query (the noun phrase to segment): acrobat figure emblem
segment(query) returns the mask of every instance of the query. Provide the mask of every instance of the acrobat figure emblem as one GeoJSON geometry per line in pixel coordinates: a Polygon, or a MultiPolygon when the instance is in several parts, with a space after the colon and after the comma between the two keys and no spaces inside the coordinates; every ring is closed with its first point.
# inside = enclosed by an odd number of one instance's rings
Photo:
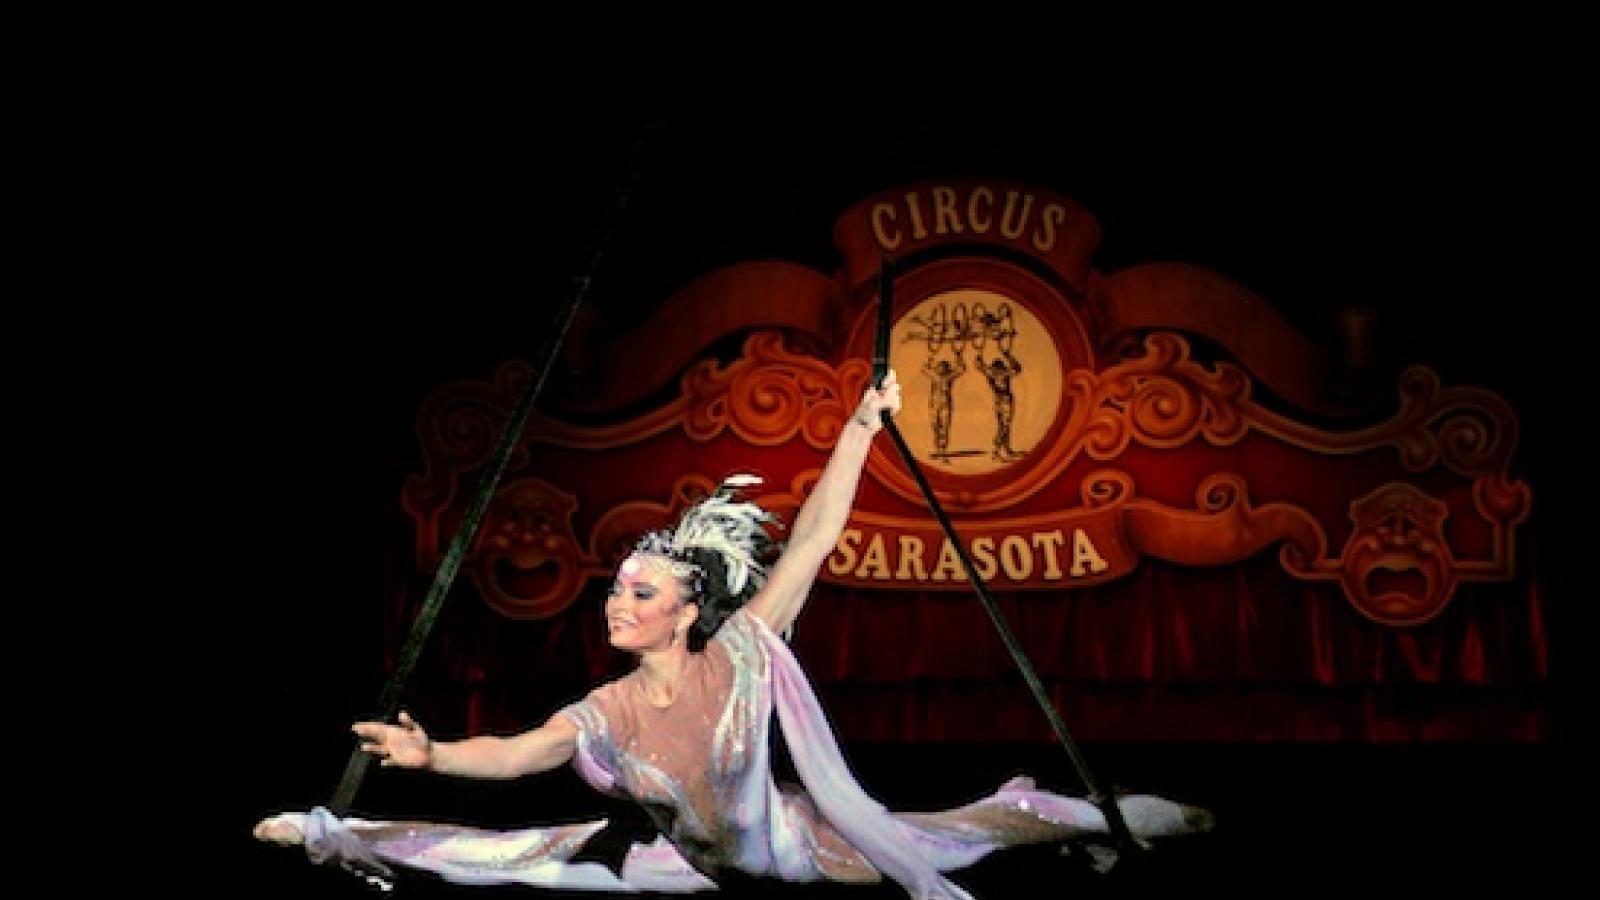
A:
{"type": "Polygon", "coordinates": [[[926,314],[911,317],[921,329],[907,333],[905,341],[925,340],[929,354],[920,371],[929,379],[929,415],[934,447],[931,457],[943,461],[962,456],[982,456],[984,451],[976,449],[950,449],[951,425],[955,410],[955,383],[967,370],[963,354],[970,345],[975,355],[976,367],[987,381],[993,398],[996,428],[989,456],[996,461],[1009,462],[1026,454],[1012,446],[1012,428],[1017,404],[1012,380],[1022,372],[1022,365],[1012,350],[1017,332],[1012,308],[1004,302],[993,312],[980,303],[937,304],[926,314]],[[985,348],[992,343],[998,355],[985,362],[985,348]],[[947,346],[951,349],[950,358],[939,358],[940,350],[947,346]]]}
{"type": "Polygon", "coordinates": [[[930,378],[929,408],[935,446],[934,457],[946,460],[951,455],[948,447],[950,435],[950,423],[954,408],[952,388],[956,379],[967,371],[959,348],[954,354],[954,364],[949,360],[938,360],[936,364],[932,357],[923,363],[922,372],[930,378]]]}
{"type": "Polygon", "coordinates": [[[1021,363],[1003,346],[1000,355],[996,357],[982,370],[994,395],[994,409],[996,417],[996,429],[991,456],[998,461],[1010,461],[1025,455],[1011,447],[1011,431],[1015,408],[1015,400],[1011,386],[1012,379],[1022,371],[1021,363]]]}

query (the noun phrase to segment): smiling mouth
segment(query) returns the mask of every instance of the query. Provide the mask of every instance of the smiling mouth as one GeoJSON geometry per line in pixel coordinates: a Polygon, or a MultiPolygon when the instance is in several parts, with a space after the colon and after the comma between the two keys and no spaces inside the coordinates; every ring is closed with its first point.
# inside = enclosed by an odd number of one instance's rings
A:
{"type": "Polygon", "coordinates": [[[519,566],[506,559],[500,559],[494,565],[495,580],[508,595],[519,597],[541,597],[555,588],[560,576],[560,565],[555,559],[545,559],[532,566],[526,567],[519,566]]]}

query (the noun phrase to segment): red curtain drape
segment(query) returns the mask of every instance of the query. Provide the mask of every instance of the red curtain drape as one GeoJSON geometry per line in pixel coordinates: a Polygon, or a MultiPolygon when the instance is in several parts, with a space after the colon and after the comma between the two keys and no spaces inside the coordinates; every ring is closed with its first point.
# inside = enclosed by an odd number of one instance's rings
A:
{"type": "MultiPolygon", "coordinates": [[[[1146,561],[1132,577],[1112,585],[1059,594],[1017,594],[999,598],[1003,614],[1077,737],[1087,740],[1363,740],[1540,739],[1546,732],[1544,688],[1548,666],[1541,600],[1533,583],[1463,584],[1442,616],[1422,627],[1398,628],[1376,624],[1358,614],[1334,584],[1297,582],[1268,557],[1234,566],[1199,570],[1146,561]]],[[[822,590],[809,608],[794,641],[844,734],[858,740],[1050,740],[1050,732],[977,599],[968,595],[881,592],[867,598],[822,590]]]]}
{"type": "MultiPolygon", "coordinates": [[[[1334,584],[1299,582],[1266,553],[1236,565],[1201,569],[1145,560],[1132,576],[1107,585],[1057,593],[1017,592],[1000,596],[1001,609],[1077,739],[1093,741],[1251,741],[1540,740],[1546,735],[1548,657],[1541,593],[1533,559],[1519,559],[1519,577],[1507,583],[1464,582],[1441,616],[1422,626],[1396,629],[1361,617],[1334,584]]],[[[793,642],[843,738],[856,741],[1053,740],[1050,731],[977,599],[968,592],[858,591],[820,584],[799,622],[793,642]]],[[[604,587],[596,584],[565,613],[544,622],[507,621],[466,595],[448,604],[416,680],[419,691],[437,698],[436,716],[465,716],[458,726],[471,732],[525,727],[606,677],[625,671],[629,661],[607,647],[599,619],[604,587]]]]}

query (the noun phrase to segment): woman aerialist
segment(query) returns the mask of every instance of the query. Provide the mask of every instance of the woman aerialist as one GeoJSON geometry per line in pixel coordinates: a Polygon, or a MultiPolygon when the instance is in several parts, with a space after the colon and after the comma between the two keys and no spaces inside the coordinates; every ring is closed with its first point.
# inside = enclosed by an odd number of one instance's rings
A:
{"type": "MultiPolygon", "coordinates": [[[[323,808],[269,817],[254,829],[260,839],[304,846],[315,861],[334,860],[375,880],[389,877],[391,863],[428,870],[454,881],[480,883],[518,882],[550,887],[685,892],[714,888],[719,874],[731,870],[794,881],[874,882],[891,877],[917,898],[964,898],[970,896],[940,873],[969,865],[1001,846],[1066,840],[1107,831],[1105,816],[1093,803],[1036,789],[1026,777],[1012,780],[993,795],[962,808],[936,813],[892,814],[863,791],[848,770],[814,694],[784,640],[845,524],[881,413],[901,408],[900,387],[891,371],[880,389],[867,390],[791,529],[789,543],[768,571],[760,562],[772,546],[764,527],[773,517],[735,492],[755,479],[729,479],[715,494],[686,511],[674,529],[647,535],[620,566],[604,610],[610,643],[638,657],[638,667],[558,712],[541,726],[511,737],[480,736],[453,742],[435,741],[405,712],[397,725],[363,721],[352,728],[383,764],[476,778],[509,778],[550,770],[571,761],[592,787],[630,798],[646,810],[661,835],[651,844],[633,843],[615,868],[574,858],[605,821],[503,832],[448,825],[339,819],[323,808]],[[769,760],[769,731],[774,711],[803,787],[778,787],[769,760]]],[[[1209,827],[1206,811],[1151,796],[1124,796],[1117,803],[1132,832],[1141,838],[1181,834],[1209,827]]]]}

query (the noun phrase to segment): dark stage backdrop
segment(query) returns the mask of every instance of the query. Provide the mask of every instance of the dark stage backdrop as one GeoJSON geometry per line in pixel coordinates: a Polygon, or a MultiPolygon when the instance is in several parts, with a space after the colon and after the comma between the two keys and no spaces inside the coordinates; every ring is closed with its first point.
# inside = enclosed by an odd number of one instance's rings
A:
{"type": "MultiPolygon", "coordinates": [[[[1518,534],[1518,604],[1537,604],[1542,642],[1520,632],[1508,669],[1483,677],[1460,662],[1463,621],[1502,601],[1465,590],[1431,629],[1446,636],[1443,662],[1391,661],[1395,669],[1319,673],[1315,645],[1340,637],[1286,628],[1278,660],[1296,675],[1264,693],[1227,681],[1157,684],[1071,656],[1041,663],[1056,676],[1069,725],[1078,701],[1092,705],[1089,756],[1105,780],[1213,804],[1225,831],[1174,855],[1155,882],[1292,890],[1298,879],[1354,885],[1388,865],[1409,888],[1471,884],[1486,874],[1544,876],[1563,839],[1543,824],[1558,808],[1579,728],[1573,705],[1587,619],[1572,573],[1580,473],[1571,463],[1582,413],[1580,330],[1561,316],[1563,288],[1552,274],[1568,247],[1549,200],[1568,186],[1542,153],[1552,110],[1501,101],[1498,130],[1529,135],[1513,149],[1482,144],[1477,102],[1444,101],[1426,118],[1392,105],[1356,108],[1331,96],[1292,114],[1251,104],[1210,105],[1170,96],[1093,121],[1033,105],[950,104],[873,119],[817,110],[717,115],[549,108],[505,126],[469,105],[425,93],[346,114],[323,107],[264,142],[248,201],[262,212],[250,233],[252,263],[217,286],[228,304],[252,311],[248,325],[215,334],[201,377],[227,383],[234,394],[222,418],[236,455],[214,482],[229,530],[205,570],[218,601],[198,611],[247,690],[249,715],[270,723],[271,745],[247,771],[229,771],[227,830],[242,836],[254,815],[327,800],[348,754],[347,722],[370,711],[395,648],[394,595],[408,577],[412,533],[397,504],[404,479],[420,465],[414,420],[423,398],[444,382],[489,378],[498,364],[533,353],[557,303],[574,286],[640,125],[653,122],[633,190],[586,301],[599,327],[624,328],[695,276],[746,259],[785,259],[828,272],[839,264],[830,231],[840,209],[887,186],[959,173],[1013,179],[1073,198],[1095,213],[1104,228],[1096,269],[1170,260],[1209,266],[1261,294],[1313,341],[1337,347],[1339,312],[1356,305],[1375,312],[1376,369],[1390,379],[1404,363],[1428,364],[1449,384],[1482,385],[1509,400],[1523,426],[1511,473],[1532,487],[1532,514],[1518,534]],[[1159,708],[1188,721],[1153,723],[1128,717],[1146,691],[1167,691],[1159,708]],[[1245,735],[1232,719],[1281,718],[1284,727],[1245,735]],[[1350,717],[1342,729],[1295,728],[1326,716],[1350,717]]],[[[927,808],[966,802],[1022,768],[1068,793],[1080,790],[1062,753],[1046,744],[1020,684],[979,634],[984,663],[962,680],[927,680],[893,626],[882,626],[880,656],[859,621],[833,615],[802,625],[802,647],[828,693],[858,692],[850,753],[865,783],[894,807],[927,808]],[[875,678],[851,680],[847,652],[885,660],[875,678]],[[968,727],[927,708],[961,708],[968,727]]],[[[407,702],[442,737],[536,722],[595,682],[593,657],[555,642],[530,640],[531,661],[503,682],[460,676],[451,628],[491,617],[469,589],[452,597],[407,702]]],[[[457,785],[373,770],[358,806],[366,812],[511,824],[587,815],[601,809],[565,772],[531,786],[457,785]]],[[[1258,606],[1319,602],[1346,633],[1375,627],[1259,559],[1220,575],[1152,565],[1122,590],[1168,600],[1198,591],[1258,606]]],[[[313,872],[281,851],[253,847],[242,852],[245,876],[284,890],[353,891],[336,873],[313,872]]],[[[1029,857],[1017,867],[987,864],[976,878],[1000,898],[1038,872],[1070,889],[1096,892],[1101,884],[1056,858],[1029,857]]],[[[516,660],[523,622],[494,637],[496,660],[516,660]]],[[[958,600],[896,595],[896,608],[958,600]]],[[[1030,641],[1047,641],[1051,622],[1030,622],[1030,641]]],[[[187,681],[196,698],[215,686],[187,681]]]]}

